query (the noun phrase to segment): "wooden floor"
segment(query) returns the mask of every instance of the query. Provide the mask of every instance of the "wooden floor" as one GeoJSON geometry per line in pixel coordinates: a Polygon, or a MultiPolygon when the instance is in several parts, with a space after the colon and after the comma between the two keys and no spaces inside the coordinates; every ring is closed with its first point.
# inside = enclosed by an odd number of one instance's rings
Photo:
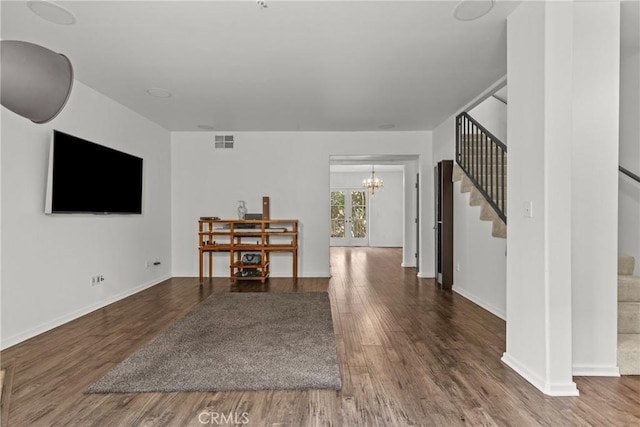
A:
{"type": "Polygon", "coordinates": [[[332,279],[300,279],[295,286],[290,279],[270,279],[265,286],[252,282],[232,286],[227,279],[215,279],[201,288],[194,278],[174,278],[2,352],[1,366],[6,372],[2,406],[3,426],[190,426],[234,424],[292,426],[329,425],[339,426],[412,425],[437,426],[473,425],[528,426],[640,426],[640,377],[602,378],[576,378],[581,397],[548,398],[499,361],[505,347],[505,323],[457,294],[436,289],[432,280],[417,279],[415,269],[401,267],[400,249],[356,248],[333,248],[331,254],[332,279]],[[238,291],[294,292],[299,291],[328,292],[331,300],[343,385],[341,391],[284,391],[205,393],[167,393],[84,395],[83,389],[211,294],[238,291]]]}

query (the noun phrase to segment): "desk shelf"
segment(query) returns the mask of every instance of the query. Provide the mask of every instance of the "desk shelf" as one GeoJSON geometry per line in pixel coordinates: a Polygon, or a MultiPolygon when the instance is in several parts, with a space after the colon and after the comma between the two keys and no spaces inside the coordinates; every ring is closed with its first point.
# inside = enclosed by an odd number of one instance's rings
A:
{"type": "Polygon", "coordinates": [[[217,252],[229,252],[229,276],[232,281],[241,280],[260,280],[263,284],[268,279],[270,272],[270,252],[290,252],[292,256],[292,277],[296,281],[298,273],[298,220],[293,219],[237,220],[211,219],[202,219],[198,221],[199,255],[199,277],[201,284],[204,276],[205,262],[205,254],[208,259],[208,277],[213,278],[213,254],[217,252]],[[241,262],[243,253],[254,253],[260,255],[260,262],[256,264],[249,264],[241,262]]]}

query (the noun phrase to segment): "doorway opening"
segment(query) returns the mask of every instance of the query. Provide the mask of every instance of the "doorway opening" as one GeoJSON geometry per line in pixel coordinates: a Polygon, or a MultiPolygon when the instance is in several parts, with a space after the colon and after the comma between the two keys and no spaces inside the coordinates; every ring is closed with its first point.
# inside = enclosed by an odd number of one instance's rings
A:
{"type": "Polygon", "coordinates": [[[402,267],[419,267],[417,255],[420,242],[418,231],[419,219],[418,211],[417,180],[419,172],[419,155],[355,155],[353,156],[330,156],[330,186],[326,198],[330,214],[330,247],[349,246],[402,248],[402,267]],[[371,177],[373,168],[377,176],[384,181],[384,187],[373,192],[363,187],[363,181],[371,177]]]}

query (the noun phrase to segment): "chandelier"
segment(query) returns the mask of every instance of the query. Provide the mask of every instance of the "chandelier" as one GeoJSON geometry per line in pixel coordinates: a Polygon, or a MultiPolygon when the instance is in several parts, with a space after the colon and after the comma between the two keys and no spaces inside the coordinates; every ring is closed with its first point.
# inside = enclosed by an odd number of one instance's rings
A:
{"type": "Polygon", "coordinates": [[[383,189],[384,184],[382,180],[376,177],[375,174],[374,166],[372,164],[372,168],[371,177],[367,179],[363,180],[363,188],[368,189],[372,196],[374,195],[376,190],[379,189],[383,189]]]}

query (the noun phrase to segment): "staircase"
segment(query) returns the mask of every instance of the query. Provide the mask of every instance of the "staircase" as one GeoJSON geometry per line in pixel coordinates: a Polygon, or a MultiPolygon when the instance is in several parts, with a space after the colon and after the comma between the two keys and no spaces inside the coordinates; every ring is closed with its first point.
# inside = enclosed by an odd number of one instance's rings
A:
{"type": "Polygon", "coordinates": [[[456,120],[456,161],[453,172],[453,182],[461,181],[461,193],[470,193],[469,204],[473,206],[480,206],[480,220],[492,222],[492,237],[506,238],[507,234],[506,222],[507,194],[507,167],[506,146],[466,113],[461,113],[456,120]]]}
{"type": "Polygon", "coordinates": [[[618,341],[617,362],[621,375],[640,375],[640,277],[633,275],[635,264],[635,257],[622,255],[618,259],[618,341]]]}
{"type": "MultiPolygon", "coordinates": [[[[480,219],[484,221],[492,221],[492,237],[507,238],[506,220],[507,174],[507,147],[481,125],[465,112],[456,117],[456,161],[453,171],[453,182],[461,182],[460,189],[462,193],[470,193],[469,202],[470,206],[480,206],[480,219]]],[[[635,257],[622,255],[618,259],[618,331],[617,364],[622,375],[640,375],[640,276],[634,276],[635,257]]],[[[620,171],[640,183],[640,177],[626,169],[620,167],[620,171]]]]}

